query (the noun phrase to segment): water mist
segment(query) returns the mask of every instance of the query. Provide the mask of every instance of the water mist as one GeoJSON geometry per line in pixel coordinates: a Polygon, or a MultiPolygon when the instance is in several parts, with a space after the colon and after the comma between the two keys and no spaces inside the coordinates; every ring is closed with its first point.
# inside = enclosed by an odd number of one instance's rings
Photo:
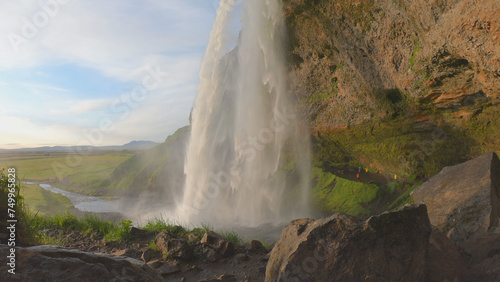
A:
{"type": "Polygon", "coordinates": [[[187,148],[185,167],[186,181],[182,198],[177,207],[177,215],[181,221],[194,224],[206,222],[217,225],[255,226],[266,223],[282,223],[295,218],[308,216],[308,194],[310,163],[309,143],[306,130],[301,129],[293,100],[288,91],[283,44],[286,35],[279,0],[243,0],[240,19],[242,27],[237,40],[237,45],[231,52],[227,52],[227,47],[232,45],[229,25],[237,0],[221,0],[200,73],[200,85],[191,118],[191,136],[187,148]]]}

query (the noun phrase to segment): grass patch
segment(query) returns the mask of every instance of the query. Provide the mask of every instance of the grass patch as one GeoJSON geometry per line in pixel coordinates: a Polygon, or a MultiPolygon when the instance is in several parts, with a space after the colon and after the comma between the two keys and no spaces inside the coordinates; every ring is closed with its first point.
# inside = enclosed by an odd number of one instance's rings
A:
{"type": "Polygon", "coordinates": [[[17,180],[17,171],[11,168],[6,169],[1,167],[0,172],[0,228],[3,230],[7,230],[7,220],[12,219],[16,219],[18,222],[15,229],[16,235],[16,239],[15,244],[22,245],[29,245],[37,236],[35,229],[30,224],[29,219],[31,215],[27,210],[25,204],[24,199],[21,193],[21,186],[17,180]]]}
{"type": "Polygon", "coordinates": [[[83,187],[96,188],[100,188],[107,187],[110,183],[109,178],[112,168],[106,170],[97,172],[91,172],[72,175],[69,182],[72,186],[83,187]]]}
{"type": "Polygon", "coordinates": [[[239,244],[243,243],[243,241],[239,235],[239,234],[234,231],[230,231],[224,230],[217,233],[221,236],[226,239],[226,240],[235,244],[239,244]]]}
{"type": "Polygon", "coordinates": [[[344,213],[355,216],[367,216],[370,212],[362,205],[375,200],[381,191],[381,188],[374,184],[366,184],[359,182],[352,181],[338,177],[328,172],[324,172],[321,168],[315,167],[313,170],[313,180],[317,183],[312,192],[312,199],[315,205],[319,207],[324,212],[332,213],[337,212],[344,213]]]}
{"type": "Polygon", "coordinates": [[[113,241],[115,242],[126,241],[130,239],[130,226],[132,222],[128,220],[124,220],[118,224],[104,220],[93,215],[85,215],[83,218],[79,219],[73,214],[65,213],[66,214],[47,217],[36,214],[31,214],[28,220],[30,225],[37,235],[33,243],[43,244],[54,240],[56,241],[62,241],[57,238],[47,238],[42,231],[46,229],[73,231],[81,232],[84,235],[95,234],[92,236],[96,236],[108,241],[113,241]]]}
{"type": "Polygon", "coordinates": [[[411,203],[413,203],[413,200],[410,195],[413,190],[421,185],[422,185],[423,181],[420,181],[407,189],[404,193],[399,196],[388,208],[389,211],[397,210],[406,204],[411,203]]]}
{"type": "Polygon", "coordinates": [[[164,231],[174,238],[181,238],[186,237],[189,232],[190,234],[190,230],[188,230],[182,226],[174,223],[167,220],[159,219],[155,219],[153,220],[148,222],[142,229],[155,232],[157,234],[164,231]]]}
{"type": "Polygon", "coordinates": [[[21,194],[24,198],[25,204],[28,210],[35,211],[40,215],[49,216],[53,216],[58,214],[62,214],[69,210],[73,205],[69,199],[62,195],[48,191],[42,188],[38,185],[34,185],[24,184],[22,189],[21,194]]]}

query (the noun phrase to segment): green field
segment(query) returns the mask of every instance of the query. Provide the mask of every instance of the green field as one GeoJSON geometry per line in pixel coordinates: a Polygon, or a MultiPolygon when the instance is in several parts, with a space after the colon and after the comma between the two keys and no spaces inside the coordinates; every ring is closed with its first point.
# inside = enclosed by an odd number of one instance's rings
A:
{"type": "Polygon", "coordinates": [[[134,153],[122,152],[99,152],[83,155],[75,154],[61,153],[51,153],[48,156],[43,153],[4,153],[0,154],[0,167],[12,167],[16,168],[17,178],[32,181],[63,180],[68,177],[76,177],[76,184],[70,183],[70,184],[79,186],[90,187],[96,183],[96,179],[101,178],[105,178],[111,170],[132,156],[134,153]]]}
{"type": "MultiPolygon", "coordinates": [[[[84,155],[71,154],[60,152],[47,154],[43,153],[0,153],[0,168],[15,168],[17,181],[30,181],[40,183],[49,183],[56,187],[70,191],[88,195],[100,196],[105,194],[109,175],[113,169],[135,154],[128,152],[111,152],[95,152],[84,155]]],[[[21,191],[28,209],[32,212],[44,215],[50,215],[63,214],[74,205],[68,199],[61,195],[43,189],[37,184],[21,184],[21,191]]]]}
{"type": "Polygon", "coordinates": [[[73,206],[69,199],[62,195],[51,192],[46,190],[42,188],[38,185],[34,185],[22,184],[20,192],[24,199],[26,205],[31,212],[46,216],[51,216],[63,214],[67,211],[73,206]]]}

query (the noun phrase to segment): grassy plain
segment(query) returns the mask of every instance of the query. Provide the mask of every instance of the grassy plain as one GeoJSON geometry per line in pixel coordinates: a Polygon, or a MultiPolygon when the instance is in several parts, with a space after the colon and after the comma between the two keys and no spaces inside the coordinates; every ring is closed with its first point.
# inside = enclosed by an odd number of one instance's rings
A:
{"type": "Polygon", "coordinates": [[[56,215],[63,214],[67,211],[73,206],[69,199],[62,195],[51,192],[46,190],[42,188],[38,185],[30,184],[22,184],[21,187],[20,192],[24,199],[25,204],[31,212],[36,213],[40,215],[47,216],[52,216],[56,215]]]}
{"type": "MultiPolygon", "coordinates": [[[[50,154],[40,153],[28,153],[16,152],[0,153],[0,168],[16,168],[16,178],[20,181],[28,181],[40,183],[51,183],[52,185],[62,189],[83,194],[99,196],[103,193],[94,188],[107,189],[107,180],[112,170],[120,164],[131,157],[134,154],[130,152],[122,152],[111,151],[107,152],[94,152],[82,155],[76,154],[69,154],[65,152],[51,152],[50,154]]],[[[52,216],[64,213],[73,206],[69,199],[61,195],[46,190],[42,188],[37,184],[23,184],[21,186],[21,194],[24,198],[27,209],[31,212],[46,216],[52,216]]]]}
{"type": "Polygon", "coordinates": [[[98,152],[87,154],[71,154],[63,152],[56,152],[49,155],[42,153],[0,153],[0,166],[5,167],[15,167],[19,179],[30,181],[62,180],[68,177],[75,177],[76,183],[69,183],[76,186],[91,187],[98,182],[96,179],[105,179],[112,169],[131,157],[134,153],[126,152],[98,152]]]}

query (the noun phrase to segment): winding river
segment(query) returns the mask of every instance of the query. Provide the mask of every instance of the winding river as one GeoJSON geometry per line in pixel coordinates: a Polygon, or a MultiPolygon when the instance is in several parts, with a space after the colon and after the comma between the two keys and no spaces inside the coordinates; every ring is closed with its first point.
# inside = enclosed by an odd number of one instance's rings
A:
{"type": "Polygon", "coordinates": [[[103,200],[98,197],[93,196],[89,196],[67,191],[53,186],[49,184],[39,184],[40,187],[46,190],[50,191],[54,193],[60,194],[66,197],[71,201],[75,208],[81,211],[88,212],[120,212],[119,200],[103,200]]]}

